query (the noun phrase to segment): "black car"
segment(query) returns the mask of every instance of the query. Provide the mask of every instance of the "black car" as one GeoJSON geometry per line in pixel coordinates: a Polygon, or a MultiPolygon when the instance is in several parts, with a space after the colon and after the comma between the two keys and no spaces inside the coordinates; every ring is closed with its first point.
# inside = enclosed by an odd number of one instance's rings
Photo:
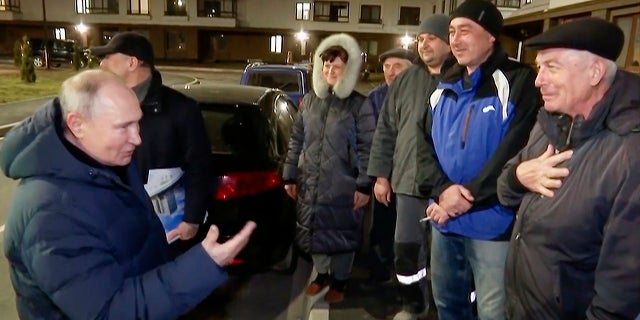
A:
{"type": "Polygon", "coordinates": [[[248,245],[232,263],[232,267],[253,271],[276,269],[292,272],[295,268],[296,252],[293,243],[295,224],[295,204],[283,191],[282,170],[288,147],[288,142],[297,108],[282,90],[261,87],[234,85],[211,85],[199,84],[176,89],[198,101],[200,106],[211,143],[212,167],[216,176],[214,192],[209,203],[207,223],[219,226],[221,242],[236,234],[249,219],[255,221],[257,226],[248,245]]]}
{"type": "MultiPolygon", "coordinates": [[[[73,54],[75,42],[71,40],[49,39],[45,41],[42,39],[34,38],[29,40],[32,49],[32,53],[34,60],[34,65],[37,67],[41,67],[45,66],[45,42],[48,53],[49,53],[50,65],[58,67],[65,64],[71,64],[73,60],[73,54]]],[[[80,66],[84,67],[87,61],[85,53],[80,52],[80,66]]]]}

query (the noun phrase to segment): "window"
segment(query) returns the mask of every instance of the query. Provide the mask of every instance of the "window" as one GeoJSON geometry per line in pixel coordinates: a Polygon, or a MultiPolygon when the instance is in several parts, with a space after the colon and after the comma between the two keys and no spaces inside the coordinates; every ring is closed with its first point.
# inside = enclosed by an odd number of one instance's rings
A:
{"type": "Polygon", "coordinates": [[[531,4],[532,2],[532,0],[524,0],[524,4],[531,4]]]}
{"type": "Polygon", "coordinates": [[[56,27],[54,28],[55,38],[61,40],[66,40],[66,29],[62,27],[56,27]]]}
{"type": "Polygon", "coordinates": [[[167,31],[166,36],[166,43],[167,47],[165,47],[169,50],[183,50],[186,48],[186,44],[185,37],[183,33],[179,31],[167,31]]]}
{"type": "Polygon", "coordinates": [[[514,8],[520,8],[520,0],[492,0],[489,2],[491,2],[497,6],[497,7],[514,8]]]}
{"type": "Polygon", "coordinates": [[[362,52],[367,55],[378,55],[378,42],[373,40],[360,40],[359,43],[362,52]]]}
{"type": "Polygon", "coordinates": [[[129,9],[128,14],[137,15],[148,15],[149,13],[149,0],[130,0],[130,5],[129,9]]]}
{"type": "Polygon", "coordinates": [[[379,5],[362,5],[361,8],[361,12],[360,23],[371,23],[380,24],[382,23],[381,18],[381,6],[379,5]]]}
{"type": "Polygon", "coordinates": [[[309,3],[305,3],[300,2],[296,3],[296,20],[310,20],[310,12],[311,4],[309,3]]]}
{"type": "Polygon", "coordinates": [[[118,0],[76,0],[76,12],[82,14],[119,14],[119,5],[118,0]]]}
{"type": "Polygon", "coordinates": [[[0,0],[0,11],[9,11],[20,12],[20,0],[0,0]]]}
{"type": "Polygon", "coordinates": [[[349,3],[347,2],[316,1],[314,4],[314,20],[317,21],[344,22],[349,22],[349,3]]]}
{"type": "Polygon", "coordinates": [[[625,69],[636,73],[640,73],[640,14],[637,14],[629,16],[619,17],[616,20],[617,25],[623,30],[625,37],[625,41],[620,55],[617,61],[617,64],[625,69]]]}
{"type": "Polygon", "coordinates": [[[213,17],[236,18],[236,0],[198,0],[198,17],[213,17]]]}
{"type": "Polygon", "coordinates": [[[400,18],[398,22],[398,25],[419,25],[420,23],[420,8],[418,7],[406,7],[402,6],[401,8],[400,6],[400,18]]]}
{"type": "Polygon", "coordinates": [[[167,0],[166,3],[166,7],[165,16],[186,16],[186,4],[187,0],[167,0]]]}
{"type": "Polygon", "coordinates": [[[282,49],[283,39],[281,35],[270,36],[270,52],[275,53],[282,53],[282,49]]]}

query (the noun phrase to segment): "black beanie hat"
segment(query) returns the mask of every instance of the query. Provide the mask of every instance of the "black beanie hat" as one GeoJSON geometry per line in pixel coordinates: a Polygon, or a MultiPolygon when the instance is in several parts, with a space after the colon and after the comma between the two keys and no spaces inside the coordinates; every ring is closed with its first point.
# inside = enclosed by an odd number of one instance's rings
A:
{"type": "Polygon", "coordinates": [[[451,14],[450,20],[460,17],[469,19],[477,23],[490,33],[497,39],[503,26],[503,19],[502,15],[495,5],[488,1],[482,0],[467,0],[459,5],[451,14]]]}

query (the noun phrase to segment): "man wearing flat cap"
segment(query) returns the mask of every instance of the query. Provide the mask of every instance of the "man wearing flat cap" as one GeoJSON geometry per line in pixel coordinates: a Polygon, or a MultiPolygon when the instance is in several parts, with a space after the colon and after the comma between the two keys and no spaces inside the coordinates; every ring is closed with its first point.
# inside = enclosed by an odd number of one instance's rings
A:
{"type": "Polygon", "coordinates": [[[519,207],[507,259],[505,283],[507,294],[506,308],[509,319],[632,319],[640,314],[640,155],[640,76],[617,69],[615,62],[624,44],[624,34],[617,25],[592,16],[562,24],[528,40],[525,45],[538,51],[536,60],[539,70],[535,85],[540,88],[544,104],[526,147],[506,165],[498,181],[498,197],[505,206],[519,207]]]}
{"type": "MultiPolygon", "coordinates": [[[[373,197],[373,203],[372,222],[371,229],[369,233],[370,244],[369,255],[369,260],[371,264],[371,273],[369,279],[369,283],[374,285],[383,284],[390,281],[394,257],[393,250],[394,236],[396,220],[396,209],[394,205],[392,206],[385,205],[378,201],[373,197]]],[[[389,87],[397,77],[399,75],[411,66],[417,55],[412,51],[401,48],[393,48],[381,54],[379,59],[383,66],[384,82],[369,92],[368,96],[365,102],[371,104],[376,119],[376,123],[389,87]]],[[[395,194],[391,194],[391,199],[395,204],[395,194]]]]}
{"type": "MultiPolygon", "coordinates": [[[[148,191],[155,189],[150,184],[159,176],[176,173],[182,175],[180,182],[184,191],[184,215],[181,221],[165,224],[165,228],[171,229],[167,234],[167,241],[181,239],[171,246],[177,254],[195,242],[194,238],[200,225],[204,222],[208,198],[210,194],[210,146],[201,113],[195,101],[168,87],[163,85],[161,75],[154,67],[154,55],[152,45],[146,37],[138,33],[129,31],[117,34],[104,46],[91,48],[92,53],[101,58],[100,68],[117,74],[135,92],[140,104],[143,114],[140,124],[140,134],[143,142],[136,150],[135,157],[140,173],[148,191]]],[[[165,214],[172,213],[170,208],[164,208],[160,205],[161,201],[154,201],[155,212],[165,214]]]]}
{"type": "Polygon", "coordinates": [[[397,211],[394,240],[395,270],[400,287],[403,308],[393,319],[416,319],[427,314],[429,309],[428,301],[430,297],[427,279],[427,257],[430,249],[425,245],[429,229],[419,222],[423,215],[427,200],[420,194],[416,181],[417,166],[424,160],[418,158],[417,141],[422,135],[416,124],[426,111],[425,102],[438,83],[443,62],[450,54],[448,42],[448,17],[444,15],[432,15],[424,20],[419,27],[417,41],[418,53],[421,59],[416,59],[414,65],[398,76],[389,89],[387,96],[380,113],[372,144],[367,174],[377,179],[374,188],[376,200],[387,206],[395,206],[397,211]],[[393,191],[396,195],[394,204],[392,197],[393,191]]]}
{"type": "Polygon", "coordinates": [[[524,147],[541,103],[539,94],[534,85],[535,73],[533,69],[508,58],[498,40],[503,21],[501,13],[490,1],[466,0],[452,13],[449,28],[449,39],[455,62],[443,70],[442,80],[429,100],[431,123],[425,133],[432,145],[431,156],[436,159],[421,167],[422,184],[431,201],[425,213],[431,220],[432,232],[431,255],[431,278],[439,319],[473,319],[471,302],[469,296],[474,282],[479,319],[504,319],[504,265],[515,215],[511,209],[500,204],[496,194],[496,182],[504,164],[524,147]]]}

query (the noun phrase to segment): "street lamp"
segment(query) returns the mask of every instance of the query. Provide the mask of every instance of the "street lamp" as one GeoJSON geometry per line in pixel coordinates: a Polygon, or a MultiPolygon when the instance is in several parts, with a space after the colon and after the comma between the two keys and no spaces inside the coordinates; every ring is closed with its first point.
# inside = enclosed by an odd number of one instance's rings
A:
{"type": "Polygon", "coordinates": [[[87,28],[89,27],[82,22],[75,26],[75,30],[80,33],[83,47],[86,47],[87,45],[86,34],[89,28],[87,28]]]}
{"type": "Polygon", "coordinates": [[[298,33],[295,34],[295,38],[301,43],[301,54],[303,57],[306,53],[306,42],[309,38],[309,35],[301,29],[298,33]]]}
{"type": "Polygon", "coordinates": [[[407,34],[404,34],[406,35],[402,37],[401,40],[402,47],[405,49],[409,49],[409,46],[412,45],[415,40],[407,34]]]}

